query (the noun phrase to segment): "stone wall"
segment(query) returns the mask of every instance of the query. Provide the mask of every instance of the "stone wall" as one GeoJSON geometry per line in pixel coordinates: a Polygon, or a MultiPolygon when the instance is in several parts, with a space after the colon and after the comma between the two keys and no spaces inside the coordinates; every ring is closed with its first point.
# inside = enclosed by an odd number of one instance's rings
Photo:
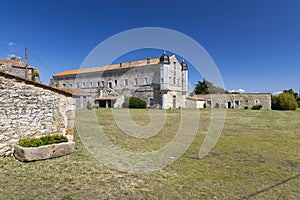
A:
{"type": "Polygon", "coordinates": [[[197,108],[202,108],[206,107],[203,105],[206,104],[205,100],[203,100],[195,99],[191,97],[187,97],[186,100],[186,108],[193,108],[191,109],[195,108],[199,109],[197,108]]]}
{"type": "Polygon", "coordinates": [[[265,110],[271,110],[271,94],[269,93],[243,93],[239,94],[215,94],[199,95],[195,95],[196,98],[201,98],[205,99],[205,102],[207,107],[220,108],[229,108],[242,109],[246,109],[244,108],[250,109],[255,105],[262,105],[262,109],[265,110]]]}
{"type": "Polygon", "coordinates": [[[14,144],[18,142],[20,138],[33,137],[55,133],[65,134],[73,131],[74,125],[74,116],[75,104],[71,94],[51,87],[23,79],[15,76],[0,72],[0,156],[6,156],[11,154],[13,149],[14,144]]]}
{"type": "Polygon", "coordinates": [[[25,63],[19,59],[12,59],[14,58],[8,59],[0,58],[0,71],[6,73],[23,78],[25,79],[25,75],[27,72],[27,79],[35,82],[40,83],[40,76],[39,71],[38,69],[28,65],[27,68],[25,63]]]}

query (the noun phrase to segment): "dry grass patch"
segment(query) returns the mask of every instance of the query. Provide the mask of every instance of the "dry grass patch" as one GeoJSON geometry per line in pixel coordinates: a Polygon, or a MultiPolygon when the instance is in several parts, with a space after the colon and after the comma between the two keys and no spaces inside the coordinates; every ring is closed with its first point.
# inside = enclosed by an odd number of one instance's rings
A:
{"type": "MultiPolygon", "coordinates": [[[[228,110],[223,132],[216,146],[208,156],[201,160],[197,158],[200,147],[209,125],[210,117],[210,110],[201,110],[201,116],[199,129],[196,138],[184,155],[169,166],[161,170],[147,174],[134,174],[121,172],[110,169],[93,158],[82,144],[77,134],[75,133],[76,148],[73,154],[63,157],[42,161],[27,163],[22,163],[12,158],[0,158],[0,199],[299,199],[300,195],[298,190],[300,186],[300,111],[263,111],[241,110],[228,110]]],[[[101,126],[110,132],[109,138],[115,143],[129,150],[138,152],[159,149],[171,139],[178,125],[179,115],[179,110],[167,111],[167,122],[165,128],[158,134],[148,139],[140,139],[131,137],[121,132],[114,122],[111,109],[101,109],[96,111],[101,126]]],[[[136,122],[143,125],[149,122],[148,110],[130,110],[131,114],[136,122]]]]}

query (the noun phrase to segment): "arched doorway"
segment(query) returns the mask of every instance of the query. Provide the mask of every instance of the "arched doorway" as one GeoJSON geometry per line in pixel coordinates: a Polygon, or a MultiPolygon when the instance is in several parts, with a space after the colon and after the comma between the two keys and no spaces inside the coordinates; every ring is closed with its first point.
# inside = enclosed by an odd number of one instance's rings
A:
{"type": "Polygon", "coordinates": [[[231,102],[230,101],[227,103],[228,105],[229,110],[231,107],[231,102]]]}
{"type": "Polygon", "coordinates": [[[176,107],[176,96],[174,94],[173,99],[173,109],[177,108],[176,107]]]}

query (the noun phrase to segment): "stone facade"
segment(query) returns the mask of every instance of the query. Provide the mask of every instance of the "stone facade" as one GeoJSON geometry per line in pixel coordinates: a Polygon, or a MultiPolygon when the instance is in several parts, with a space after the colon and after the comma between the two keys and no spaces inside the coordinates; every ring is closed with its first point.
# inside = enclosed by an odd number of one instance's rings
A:
{"type": "Polygon", "coordinates": [[[92,104],[102,107],[121,107],[124,97],[137,97],[147,102],[147,106],[150,108],[160,108],[164,109],[175,108],[181,108],[185,107],[185,100],[188,90],[188,71],[186,63],[182,62],[180,63],[174,55],[170,57],[164,53],[160,58],[155,58],[130,62],[109,65],[107,66],[91,68],[85,68],[78,70],[71,70],[59,73],[53,76],[52,85],[57,87],[78,88],[85,91],[91,95],[90,99],[92,104]]]}
{"type": "Polygon", "coordinates": [[[201,98],[191,97],[187,97],[186,100],[186,108],[202,108],[206,107],[203,105],[206,105],[205,99],[201,98]]]}
{"type": "Polygon", "coordinates": [[[71,94],[64,91],[31,81],[12,75],[6,73],[0,72],[0,151],[0,156],[6,156],[11,154],[13,149],[14,144],[16,144],[20,138],[29,137],[33,137],[55,133],[65,134],[74,128],[75,104],[71,94]]]}
{"type": "Polygon", "coordinates": [[[250,109],[255,105],[262,105],[261,109],[266,110],[271,110],[271,94],[269,93],[243,93],[239,94],[214,94],[200,95],[196,95],[188,99],[190,100],[189,105],[194,106],[198,101],[198,105],[203,105],[199,107],[201,108],[205,107],[220,108],[225,108],[246,109],[250,109]]]}
{"type": "Polygon", "coordinates": [[[6,73],[10,74],[26,79],[39,83],[40,83],[40,76],[39,71],[38,69],[28,65],[25,64],[27,63],[22,62],[19,57],[13,57],[9,59],[1,58],[0,59],[0,71],[6,73]]]}
{"type": "Polygon", "coordinates": [[[80,89],[76,88],[59,88],[59,89],[67,92],[72,94],[73,97],[75,101],[76,108],[77,110],[80,109],[85,109],[87,108],[87,104],[88,100],[89,102],[91,101],[90,98],[91,95],[88,93],[80,89]]]}

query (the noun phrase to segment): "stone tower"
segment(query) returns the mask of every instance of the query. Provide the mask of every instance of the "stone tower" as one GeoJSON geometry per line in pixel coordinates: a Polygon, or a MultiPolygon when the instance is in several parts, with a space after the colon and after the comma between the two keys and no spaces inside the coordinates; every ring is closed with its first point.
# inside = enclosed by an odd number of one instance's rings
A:
{"type": "Polygon", "coordinates": [[[170,90],[169,85],[169,76],[170,60],[168,55],[167,55],[165,51],[162,56],[160,58],[160,77],[161,87],[160,89],[162,93],[162,109],[167,109],[167,92],[170,90]]]}
{"type": "Polygon", "coordinates": [[[181,62],[182,70],[182,85],[183,89],[182,87],[183,92],[185,92],[184,96],[185,95],[186,95],[188,91],[188,67],[184,60],[181,62]]]}
{"type": "Polygon", "coordinates": [[[185,102],[186,102],[186,98],[188,91],[188,67],[184,60],[181,63],[182,70],[181,68],[182,74],[182,101],[184,105],[183,104],[184,109],[186,107],[185,102]]]}

